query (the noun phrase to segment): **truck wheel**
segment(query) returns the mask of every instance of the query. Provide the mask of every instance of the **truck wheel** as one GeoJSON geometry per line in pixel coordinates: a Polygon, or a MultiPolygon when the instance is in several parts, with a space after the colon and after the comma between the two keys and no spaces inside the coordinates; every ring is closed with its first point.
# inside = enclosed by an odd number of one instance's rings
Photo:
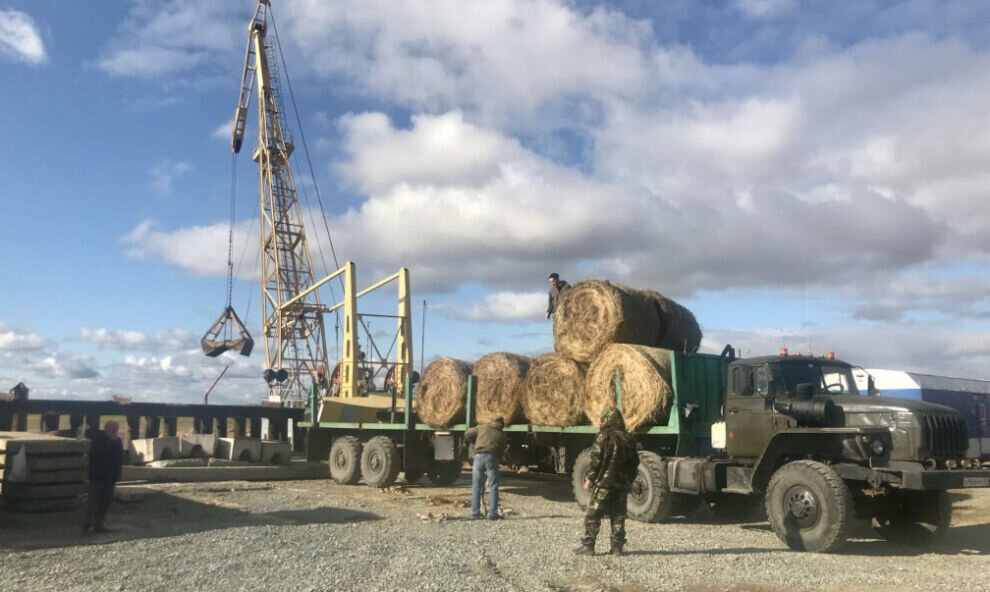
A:
{"type": "Polygon", "coordinates": [[[581,451],[575,461],[572,471],[572,489],[575,500],[582,509],[586,508],[591,499],[591,493],[583,489],[584,480],[584,476],[591,461],[591,448],[581,451]]]}
{"type": "Polygon", "coordinates": [[[931,543],[947,530],[951,519],[952,507],[949,495],[943,491],[929,491],[923,492],[904,491],[890,494],[878,505],[873,521],[874,528],[882,538],[889,541],[917,546],[923,546],[931,543]]]}
{"type": "Polygon", "coordinates": [[[639,521],[653,523],[664,521],[670,516],[673,509],[674,497],[668,486],[666,462],[657,454],[646,451],[640,451],[638,475],[632,486],[627,499],[627,509],[629,517],[639,521]]]}
{"type": "Polygon", "coordinates": [[[387,436],[376,436],[367,442],[361,455],[361,469],[363,478],[368,485],[380,488],[388,487],[394,483],[398,475],[401,463],[397,447],[393,441],[387,436]]]}
{"type": "Polygon", "coordinates": [[[765,496],[724,493],[716,493],[706,496],[707,505],[717,520],[725,522],[761,522],[767,520],[765,496]]]}
{"type": "Polygon", "coordinates": [[[766,496],[766,508],[770,523],[776,535],[792,549],[819,552],[834,552],[845,543],[852,516],[852,500],[848,487],[836,471],[824,464],[808,460],[801,460],[785,464],[774,473],[768,485],[766,496]]]}
{"type": "Polygon", "coordinates": [[[404,471],[404,475],[405,481],[409,484],[413,484],[418,482],[422,478],[425,473],[425,469],[408,469],[404,471]]]}
{"type": "Polygon", "coordinates": [[[335,439],[331,447],[328,461],[331,478],[336,482],[340,484],[352,485],[357,483],[360,478],[360,461],[362,454],[361,442],[355,436],[344,436],[335,439]]]}
{"type": "Polygon", "coordinates": [[[429,479],[434,485],[441,486],[449,486],[454,484],[460,476],[462,471],[462,461],[433,461],[427,469],[426,473],[429,479]]]}

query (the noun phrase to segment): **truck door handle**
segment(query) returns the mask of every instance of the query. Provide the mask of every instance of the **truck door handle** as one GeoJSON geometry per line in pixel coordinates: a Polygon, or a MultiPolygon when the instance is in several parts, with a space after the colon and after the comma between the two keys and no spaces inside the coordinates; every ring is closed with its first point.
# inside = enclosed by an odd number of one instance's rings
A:
{"type": "Polygon", "coordinates": [[[739,411],[739,409],[735,407],[729,409],[729,414],[737,414],[739,411]]]}

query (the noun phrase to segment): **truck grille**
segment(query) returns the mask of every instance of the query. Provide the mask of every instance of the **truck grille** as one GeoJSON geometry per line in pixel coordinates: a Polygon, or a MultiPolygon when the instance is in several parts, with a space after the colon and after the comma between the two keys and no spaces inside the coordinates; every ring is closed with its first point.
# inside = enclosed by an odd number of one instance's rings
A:
{"type": "Polygon", "coordinates": [[[922,420],[923,426],[923,447],[931,454],[964,454],[969,445],[968,431],[964,420],[961,416],[949,415],[925,415],[922,420]]]}

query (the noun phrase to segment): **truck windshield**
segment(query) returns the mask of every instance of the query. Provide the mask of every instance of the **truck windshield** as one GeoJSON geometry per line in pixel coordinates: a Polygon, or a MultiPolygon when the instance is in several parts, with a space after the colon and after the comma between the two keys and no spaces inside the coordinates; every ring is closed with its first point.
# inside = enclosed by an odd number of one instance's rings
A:
{"type": "Polygon", "coordinates": [[[813,385],[817,394],[837,394],[860,395],[849,367],[843,365],[823,363],[818,361],[806,360],[794,360],[775,364],[773,369],[775,377],[781,382],[788,395],[796,394],[798,384],[807,383],[813,385]]]}

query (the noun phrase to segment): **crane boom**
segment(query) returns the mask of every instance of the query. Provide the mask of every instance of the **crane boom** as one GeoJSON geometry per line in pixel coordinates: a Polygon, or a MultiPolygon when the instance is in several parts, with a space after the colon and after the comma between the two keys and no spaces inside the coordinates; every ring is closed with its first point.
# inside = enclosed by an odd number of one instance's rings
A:
{"type": "Polygon", "coordinates": [[[327,355],[322,306],[317,291],[308,289],[315,284],[312,263],[289,161],[294,146],[283,123],[279,80],[275,68],[278,62],[269,59],[272,46],[267,43],[268,0],[260,0],[250,25],[239,99],[236,107],[231,146],[233,152],[238,153],[242,146],[252,91],[256,86],[258,102],[258,144],[252,159],[259,163],[263,329],[265,334],[266,372],[270,400],[301,402],[305,400],[306,389],[301,381],[305,376],[315,377],[320,366],[327,367],[327,355]]]}

